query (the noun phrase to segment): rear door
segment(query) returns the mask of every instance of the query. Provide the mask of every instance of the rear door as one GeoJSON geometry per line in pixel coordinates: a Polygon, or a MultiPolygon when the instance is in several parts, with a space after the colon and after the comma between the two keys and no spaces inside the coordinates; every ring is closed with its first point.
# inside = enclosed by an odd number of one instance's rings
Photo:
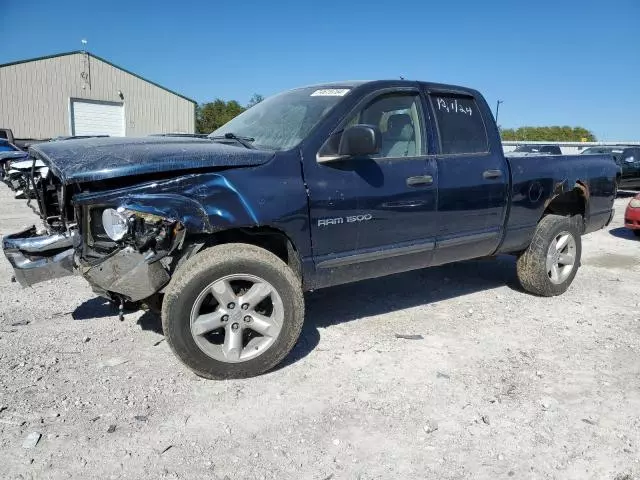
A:
{"type": "Polygon", "coordinates": [[[438,230],[434,263],[443,263],[491,254],[499,245],[506,212],[509,177],[509,171],[495,129],[492,118],[485,119],[484,115],[491,115],[485,102],[466,93],[447,91],[429,90],[427,94],[437,130],[437,149],[438,191],[437,216],[438,230]],[[495,142],[490,142],[489,138],[495,138],[495,142]]]}

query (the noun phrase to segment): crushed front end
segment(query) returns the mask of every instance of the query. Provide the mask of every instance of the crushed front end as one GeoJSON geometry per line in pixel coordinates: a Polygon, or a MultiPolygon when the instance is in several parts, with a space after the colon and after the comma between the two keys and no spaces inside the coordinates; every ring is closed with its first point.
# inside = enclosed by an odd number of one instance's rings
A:
{"type": "Polygon", "coordinates": [[[186,232],[182,224],[177,220],[139,211],[135,211],[116,205],[91,205],[77,208],[78,214],[82,220],[81,228],[82,234],[81,244],[77,252],[77,266],[79,271],[87,280],[97,294],[110,298],[117,297],[131,301],[138,301],[149,297],[156,293],[169,282],[173,259],[171,255],[182,243],[186,232]]]}
{"type": "Polygon", "coordinates": [[[178,220],[123,207],[117,203],[78,204],[71,201],[73,196],[82,193],[78,185],[64,185],[51,171],[47,171],[45,177],[34,178],[33,172],[27,181],[32,188],[29,203],[40,216],[43,224],[41,228],[34,226],[3,238],[3,250],[14,269],[15,279],[24,287],[62,276],[79,273],[90,283],[94,292],[111,300],[136,302],[153,296],[169,282],[174,250],[183,244],[185,233],[184,227],[178,220]]]}
{"type": "Polygon", "coordinates": [[[69,208],[68,196],[72,191],[65,186],[47,169],[36,168],[36,160],[32,159],[32,168],[23,170],[20,184],[27,192],[28,204],[41,218],[42,226],[32,226],[20,232],[3,237],[3,252],[13,267],[15,280],[25,287],[40,282],[74,273],[74,253],[80,242],[80,237],[74,217],[73,209],[69,208]]]}
{"type": "Polygon", "coordinates": [[[32,226],[20,232],[3,237],[3,248],[5,255],[13,267],[15,280],[24,287],[40,282],[55,278],[73,274],[74,270],[74,251],[73,244],[77,236],[75,230],[63,234],[39,235],[36,227],[32,226]]]}

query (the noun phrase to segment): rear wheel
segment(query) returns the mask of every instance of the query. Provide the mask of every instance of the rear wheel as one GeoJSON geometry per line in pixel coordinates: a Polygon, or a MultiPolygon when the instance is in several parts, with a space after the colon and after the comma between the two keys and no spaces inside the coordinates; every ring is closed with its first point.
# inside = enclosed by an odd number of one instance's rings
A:
{"type": "Polygon", "coordinates": [[[553,296],[562,294],[566,291],[574,279],[580,264],[581,252],[581,240],[578,217],[567,217],[556,215],[546,215],[538,224],[529,248],[517,260],[517,271],[520,282],[524,289],[533,294],[544,296],[553,296]]]}
{"type": "Polygon", "coordinates": [[[210,379],[239,378],[259,375],[281,362],[295,345],[301,331],[304,314],[304,302],[299,280],[282,260],[266,250],[248,244],[225,244],[204,250],[187,261],[173,277],[164,297],[162,312],[163,327],[167,341],[178,358],[197,374],[210,379]]]}

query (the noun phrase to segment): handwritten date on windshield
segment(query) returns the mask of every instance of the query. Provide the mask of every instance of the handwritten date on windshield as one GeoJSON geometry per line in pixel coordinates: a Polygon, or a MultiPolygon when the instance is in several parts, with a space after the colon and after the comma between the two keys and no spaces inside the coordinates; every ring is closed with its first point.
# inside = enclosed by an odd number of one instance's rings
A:
{"type": "Polygon", "coordinates": [[[472,116],[473,111],[471,106],[467,106],[460,102],[456,99],[448,99],[448,101],[443,98],[437,98],[437,106],[438,110],[447,112],[448,113],[459,113],[468,115],[472,116]]]}

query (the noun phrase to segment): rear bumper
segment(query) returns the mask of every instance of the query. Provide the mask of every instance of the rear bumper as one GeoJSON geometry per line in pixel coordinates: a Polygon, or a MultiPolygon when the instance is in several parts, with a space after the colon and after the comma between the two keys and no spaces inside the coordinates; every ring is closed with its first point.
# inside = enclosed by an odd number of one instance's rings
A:
{"type": "Polygon", "coordinates": [[[625,211],[624,219],[624,223],[625,227],[631,229],[636,230],[640,229],[640,208],[634,208],[628,207],[625,211]]]}
{"type": "Polygon", "coordinates": [[[640,230],[640,218],[631,218],[625,217],[624,226],[627,228],[634,230],[640,230]]]}
{"type": "Polygon", "coordinates": [[[22,231],[3,238],[3,252],[13,267],[15,280],[23,287],[31,286],[37,283],[56,278],[74,274],[74,250],[73,246],[75,234],[59,234],[43,236],[37,235],[35,225],[22,231]]]}

